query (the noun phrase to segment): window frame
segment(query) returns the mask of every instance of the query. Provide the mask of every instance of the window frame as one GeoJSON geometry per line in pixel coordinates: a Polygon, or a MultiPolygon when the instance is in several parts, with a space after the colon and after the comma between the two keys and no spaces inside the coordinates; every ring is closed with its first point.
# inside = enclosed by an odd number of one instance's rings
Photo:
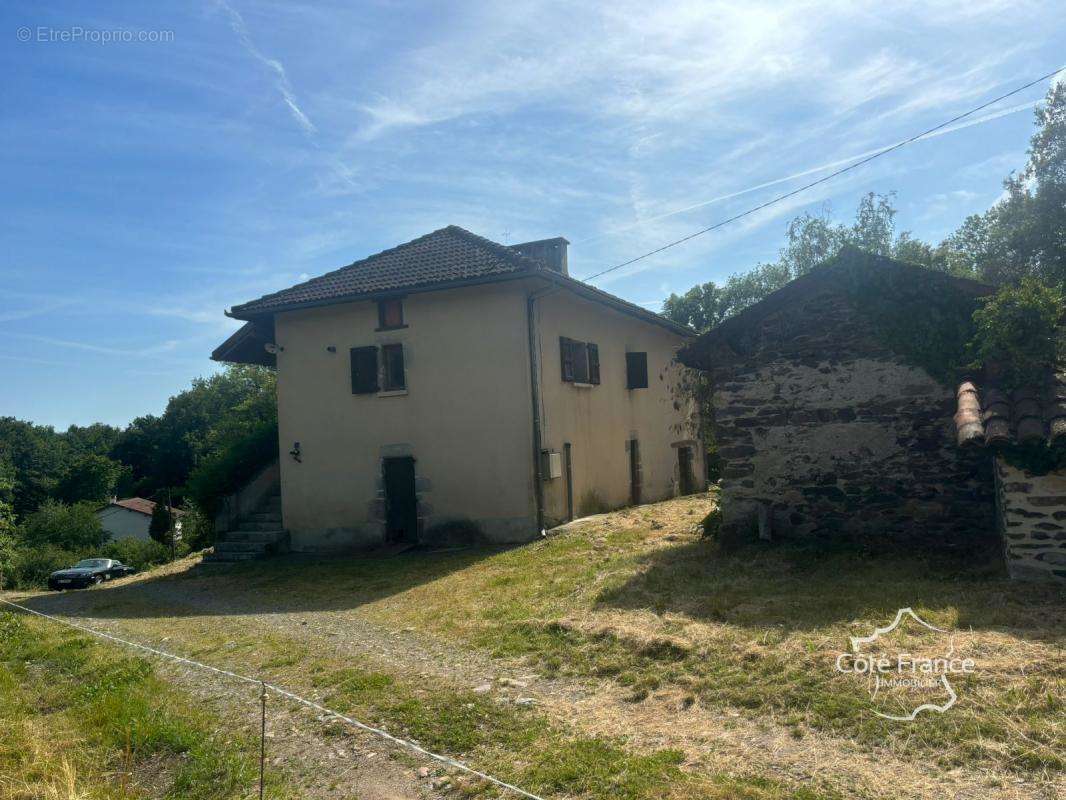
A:
{"type": "Polygon", "coordinates": [[[392,343],[383,343],[380,347],[380,368],[381,372],[380,393],[395,392],[402,392],[407,390],[406,375],[406,358],[403,343],[394,342],[392,343]],[[396,377],[393,373],[392,369],[396,364],[390,360],[390,353],[398,353],[399,383],[392,383],[392,379],[396,377]]]}
{"type": "Polygon", "coordinates": [[[596,343],[580,341],[560,336],[560,346],[561,378],[563,382],[583,386],[600,385],[600,368],[599,349],[596,343]]]}
{"type": "Polygon", "coordinates": [[[645,389],[649,387],[647,351],[627,351],[625,355],[626,359],[626,385],[628,390],[645,389]]]}
{"type": "Polygon", "coordinates": [[[384,331],[404,329],[408,327],[405,320],[403,297],[391,297],[381,299],[377,301],[378,318],[378,327],[374,330],[379,331],[384,331]],[[387,309],[390,304],[395,304],[398,309],[399,315],[399,323],[390,325],[387,321],[387,309]]]}

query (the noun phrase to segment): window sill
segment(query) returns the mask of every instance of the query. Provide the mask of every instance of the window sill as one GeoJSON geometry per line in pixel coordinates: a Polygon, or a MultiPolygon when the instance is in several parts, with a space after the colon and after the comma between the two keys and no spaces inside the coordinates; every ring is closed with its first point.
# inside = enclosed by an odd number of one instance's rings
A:
{"type": "Polygon", "coordinates": [[[597,385],[595,384],[575,381],[570,383],[573,387],[581,389],[590,389],[597,385]]]}
{"type": "Polygon", "coordinates": [[[409,327],[407,324],[400,324],[402,325],[390,326],[380,326],[374,329],[376,333],[377,332],[383,332],[399,330],[406,329],[409,327]]]}
{"type": "Polygon", "coordinates": [[[377,396],[382,398],[389,397],[405,396],[408,394],[408,390],[406,388],[404,389],[381,391],[377,393],[377,396]]]}

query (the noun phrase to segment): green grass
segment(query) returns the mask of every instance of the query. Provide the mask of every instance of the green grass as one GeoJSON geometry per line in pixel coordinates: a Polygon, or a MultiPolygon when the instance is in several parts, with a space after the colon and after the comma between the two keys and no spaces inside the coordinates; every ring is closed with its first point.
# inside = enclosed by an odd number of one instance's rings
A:
{"type": "Polygon", "coordinates": [[[575,530],[519,548],[323,563],[300,578],[283,566],[259,565],[247,574],[255,589],[284,586],[295,595],[313,591],[322,606],[358,607],[359,614],[393,628],[409,625],[486,650],[499,658],[522,658],[546,674],[611,680],[627,689],[630,702],[642,702],[658,689],[672,688],[710,710],[734,710],[756,721],[770,717],[800,737],[816,731],[850,739],[874,752],[880,747],[947,767],[982,764],[1023,773],[1063,770],[1066,741],[1062,719],[1066,679],[1062,644],[1066,626],[1066,602],[1059,586],[1010,583],[995,562],[835,549],[779,543],[725,554],[692,532],[707,509],[697,501],[665,521],[672,538],[653,533],[656,507],[637,508],[611,515],[614,524],[575,530]],[[945,715],[924,715],[921,725],[896,724],[873,715],[866,688],[834,671],[832,661],[851,636],[890,621],[898,608],[911,606],[932,623],[964,632],[963,640],[978,658],[978,673],[955,680],[960,702],[945,715]]]}
{"type": "MultiPolygon", "coordinates": [[[[428,749],[472,761],[479,768],[533,792],[556,796],[618,800],[653,800],[660,798],[720,800],[745,797],[754,800],[826,800],[838,795],[794,787],[774,780],[736,778],[720,774],[681,770],[685,755],[671,748],[636,754],[619,738],[585,737],[564,731],[538,711],[502,703],[478,693],[437,686],[416,685],[383,672],[353,667],[330,669],[319,663],[312,681],[329,707],[409,737],[428,749]]],[[[485,783],[461,781],[457,784],[467,796],[495,791],[485,783]]]]}
{"type": "MultiPolygon", "coordinates": [[[[200,708],[198,703],[157,676],[149,662],[126,654],[55,625],[2,612],[0,616],[0,797],[12,800],[44,798],[126,798],[155,797],[215,800],[250,797],[259,777],[255,743],[236,734],[222,736],[218,721],[200,708]]],[[[292,796],[275,776],[269,787],[270,798],[292,796]]]]}

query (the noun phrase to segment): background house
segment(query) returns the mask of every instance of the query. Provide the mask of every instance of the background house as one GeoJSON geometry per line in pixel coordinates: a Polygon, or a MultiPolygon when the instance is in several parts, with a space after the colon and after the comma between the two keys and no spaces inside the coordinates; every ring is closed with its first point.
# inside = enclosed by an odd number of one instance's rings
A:
{"type": "Polygon", "coordinates": [[[909,542],[928,547],[969,547],[988,540],[996,527],[992,467],[986,454],[957,448],[952,420],[957,395],[949,366],[934,363],[938,353],[954,350],[944,342],[964,329],[953,321],[969,316],[978,298],[992,291],[983,285],[847,248],[836,258],[801,277],[707,333],[682,351],[681,361],[709,372],[716,434],[722,463],[721,520],[726,531],[756,530],[760,516],[774,536],[845,536],[872,544],[909,542]]]}
{"type": "Polygon", "coordinates": [[[472,520],[486,539],[501,542],[528,541],[542,528],[590,511],[665,498],[703,485],[703,460],[690,405],[675,395],[681,370],[673,356],[690,332],[660,316],[568,277],[566,239],[556,238],[507,247],[451,226],[309,281],[231,309],[230,314],[248,323],[214,352],[216,360],[277,365],[281,514],[294,550],[325,551],[425,539],[438,523],[472,520]]]}
{"type": "MultiPolygon", "coordinates": [[[[143,498],[135,497],[120,500],[116,498],[96,512],[104,531],[108,533],[113,540],[132,538],[144,541],[152,540],[149,531],[151,518],[156,506],[155,502],[143,498]]],[[[179,539],[181,531],[180,510],[170,509],[175,516],[175,531],[179,539]]]]}

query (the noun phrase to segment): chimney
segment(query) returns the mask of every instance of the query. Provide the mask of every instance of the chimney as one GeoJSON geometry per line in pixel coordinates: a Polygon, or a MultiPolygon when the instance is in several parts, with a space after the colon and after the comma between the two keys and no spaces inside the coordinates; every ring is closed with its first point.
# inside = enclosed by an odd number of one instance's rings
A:
{"type": "Polygon", "coordinates": [[[510,246],[514,250],[522,255],[539,262],[548,268],[564,275],[568,275],[568,269],[567,250],[569,241],[562,237],[556,237],[547,239],[534,241],[510,246]]]}

